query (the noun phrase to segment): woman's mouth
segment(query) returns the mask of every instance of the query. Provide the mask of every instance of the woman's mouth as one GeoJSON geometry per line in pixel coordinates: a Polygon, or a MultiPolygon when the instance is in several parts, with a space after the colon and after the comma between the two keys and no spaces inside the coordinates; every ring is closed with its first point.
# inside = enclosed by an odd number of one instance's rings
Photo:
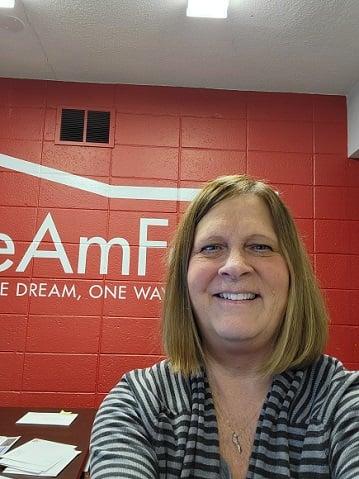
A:
{"type": "Polygon", "coordinates": [[[250,292],[236,293],[228,292],[221,292],[214,295],[219,298],[234,301],[238,301],[253,300],[260,296],[256,293],[250,292]]]}

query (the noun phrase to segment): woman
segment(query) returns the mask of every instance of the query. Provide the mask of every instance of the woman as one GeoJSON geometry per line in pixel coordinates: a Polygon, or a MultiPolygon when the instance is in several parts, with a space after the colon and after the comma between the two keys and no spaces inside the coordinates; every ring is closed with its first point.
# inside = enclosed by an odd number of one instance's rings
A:
{"type": "Polygon", "coordinates": [[[142,479],[200,478],[265,479],[269,478],[346,479],[359,477],[359,373],[347,372],[339,361],[322,354],[327,339],[327,318],[322,299],[307,257],[290,214],[277,193],[267,185],[243,175],[222,177],[208,183],[195,199],[183,217],[171,250],[163,312],[163,340],[168,359],[150,368],[128,372],[109,394],[99,410],[94,425],[91,444],[91,479],[111,478],[142,479]]]}

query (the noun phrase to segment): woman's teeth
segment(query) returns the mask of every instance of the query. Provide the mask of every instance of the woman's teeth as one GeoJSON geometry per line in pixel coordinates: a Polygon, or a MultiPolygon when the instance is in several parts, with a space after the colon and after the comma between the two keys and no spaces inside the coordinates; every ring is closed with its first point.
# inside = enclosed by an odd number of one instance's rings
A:
{"type": "Polygon", "coordinates": [[[224,293],[219,293],[218,296],[224,299],[236,301],[245,300],[251,300],[255,299],[257,295],[254,293],[228,293],[222,292],[224,293]]]}

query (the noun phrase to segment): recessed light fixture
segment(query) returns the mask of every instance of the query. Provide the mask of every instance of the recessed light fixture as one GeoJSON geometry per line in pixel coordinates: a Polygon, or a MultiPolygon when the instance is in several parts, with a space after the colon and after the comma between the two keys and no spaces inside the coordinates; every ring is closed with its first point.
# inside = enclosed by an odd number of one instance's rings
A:
{"type": "Polygon", "coordinates": [[[220,18],[227,18],[227,12],[229,0],[188,0],[187,13],[186,11],[187,16],[192,17],[220,18]]]}
{"type": "Polygon", "coordinates": [[[0,0],[0,8],[14,8],[15,4],[15,0],[0,0]]]}

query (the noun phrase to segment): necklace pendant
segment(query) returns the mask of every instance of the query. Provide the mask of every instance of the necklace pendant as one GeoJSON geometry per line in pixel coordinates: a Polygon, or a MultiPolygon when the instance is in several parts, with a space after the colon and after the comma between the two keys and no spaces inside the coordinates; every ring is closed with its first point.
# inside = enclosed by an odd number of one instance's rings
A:
{"type": "Polygon", "coordinates": [[[242,452],[242,450],[239,437],[237,433],[235,432],[233,432],[232,435],[232,441],[234,445],[235,445],[237,449],[239,454],[243,453],[242,452]]]}

